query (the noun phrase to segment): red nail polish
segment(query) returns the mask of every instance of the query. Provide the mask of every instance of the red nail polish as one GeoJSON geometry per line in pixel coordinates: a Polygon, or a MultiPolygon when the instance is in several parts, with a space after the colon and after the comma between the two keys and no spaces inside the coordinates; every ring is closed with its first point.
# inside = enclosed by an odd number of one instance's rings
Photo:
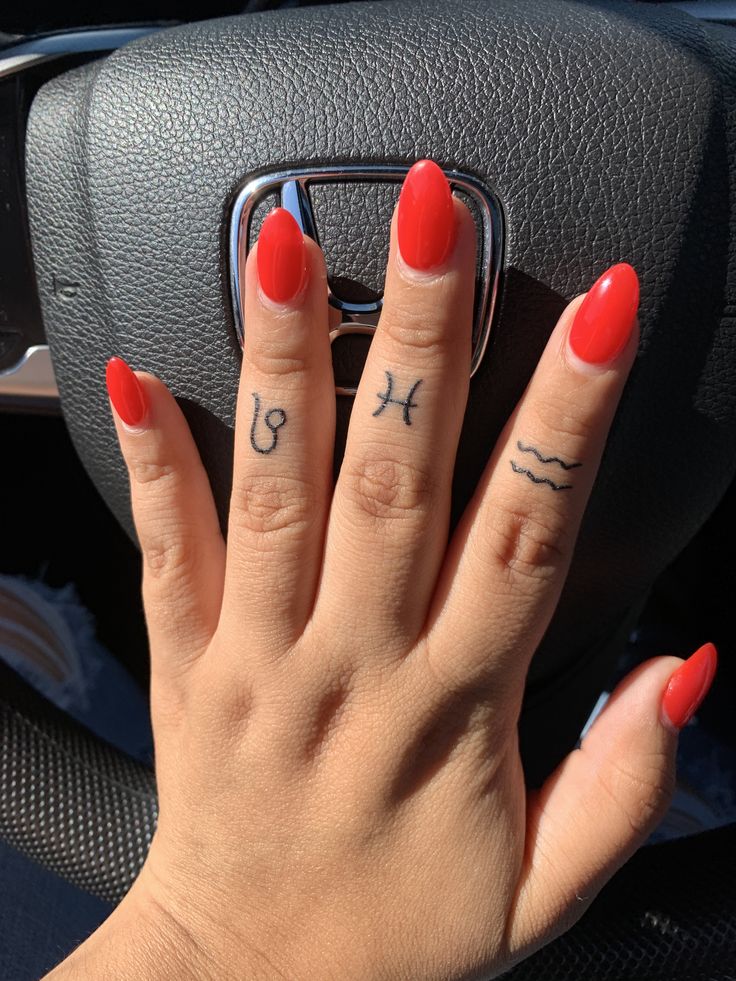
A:
{"type": "Polygon", "coordinates": [[[291,214],[283,208],[275,208],[264,220],[258,239],[257,266],[260,285],[267,297],[278,303],[286,303],[297,295],[302,287],[306,274],[306,256],[302,231],[291,214]]]}
{"type": "Polygon", "coordinates": [[[451,190],[446,177],[437,164],[429,160],[422,160],[413,165],[406,176],[399,199],[397,222],[398,243],[402,258],[412,268],[424,271],[440,266],[448,257],[453,246],[455,237],[455,216],[451,190]]]}
{"type": "Polygon", "coordinates": [[[129,426],[138,426],[147,414],[148,406],[147,400],[144,390],[135,374],[124,360],[118,357],[113,357],[108,361],[106,369],[106,383],[109,397],[116,412],[123,422],[129,426]]]}
{"type": "Polygon", "coordinates": [[[604,365],[614,360],[622,351],[627,343],[633,328],[639,303],[639,282],[635,271],[628,263],[620,263],[609,268],[596,282],[587,294],[576,314],[569,336],[569,344],[575,354],[582,360],[590,364],[604,365]]]}
{"type": "Polygon", "coordinates": [[[687,659],[683,665],[674,672],[669,681],[662,700],[662,709],[669,722],[677,729],[683,728],[701,705],[710,688],[716,673],[717,663],[717,652],[713,643],[707,643],[687,659]]]}

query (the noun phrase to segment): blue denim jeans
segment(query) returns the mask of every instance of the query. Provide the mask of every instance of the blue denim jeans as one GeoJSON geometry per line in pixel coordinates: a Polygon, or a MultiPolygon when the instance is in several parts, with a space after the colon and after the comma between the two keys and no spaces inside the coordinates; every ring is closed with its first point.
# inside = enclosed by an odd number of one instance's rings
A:
{"type": "Polygon", "coordinates": [[[4,981],[36,981],[64,958],[108,916],[112,909],[110,905],[83,892],[0,841],[0,978],[4,981]]]}

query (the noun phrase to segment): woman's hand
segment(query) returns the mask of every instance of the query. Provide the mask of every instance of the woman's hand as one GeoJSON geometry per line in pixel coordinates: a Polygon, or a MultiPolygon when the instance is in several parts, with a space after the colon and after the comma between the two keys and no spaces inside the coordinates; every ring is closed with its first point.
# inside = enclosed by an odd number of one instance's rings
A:
{"type": "Polygon", "coordinates": [[[677,729],[707,691],[716,663],[710,644],[686,663],[667,657],[646,664],[623,684],[585,739],[535,795],[526,795],[515,730],[527,668],[557,603],[610,424],[637,348],[638,282],[631,266],[615,266],[562,314],[529,386],[496,446],[477,492],[448,545],[448,523],[453,463],[468,392],[475,263],[473,219],[434,164],[422,162],[407,177],[392,230],[384,308],[354,404],[347,448],[336,488],[331,485],[335,398],[330,356],[326,279],[322,254],[283,210],[269,216],[246,268],[246,340],[239,396],[228,542],[222,539],[208,481],[187,425],[173,397],[160,382],[113,359],[107,375],[144,559],[144,595],[152,656],[152,702],[161,819],[145,867],[130,894],[106,924],[58,972],[89,976],[243,979],[457,979],[492,977],[570,925],[653,827],[670,799],[677,729]]]}

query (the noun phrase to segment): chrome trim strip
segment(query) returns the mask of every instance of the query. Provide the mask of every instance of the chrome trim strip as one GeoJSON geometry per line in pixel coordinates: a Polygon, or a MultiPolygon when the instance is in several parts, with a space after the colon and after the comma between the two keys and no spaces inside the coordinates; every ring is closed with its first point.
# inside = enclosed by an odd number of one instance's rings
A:
{"type": "Polygon", "coordinates": [[[21,358],[13,367],[0,373],[0,405],[5,401],[25,400],[43,404],[59,404],[59,395],[48,345],[36,345],[27,349],[21,358]]]}
{"type": "Polygon", "coordinates": [[[682,0],[682,2],[675,2],[670,5],[698,19],[726,24],[736,24],[736,0],[682,0]]]}
{"type": "Polygon", "coordinates": [[[348,323],[342,324],[337,327],[330,330],[329,335],[331,343],[343,336],[352,335],[364,335],[372,337],[375,332],[375,327],[371,325],[355,323],[355,324],[348,323]]]}
{"type": "Polygon", "coordinates": [[[128,28],[117,28],[70,32],[50,35],[16,43],[0,50],[0,79],[23,71],[39,63],[77,54],[90,53],[102,53],[114,50],[129,42],[161,29],[160,25],[128,28]]]}
{"type": "Polygon", "coordinates": [[[31,53],[2,57],[0,55],[0,78],[16,74],[32,66],[32,64],[47,60],[47,56],[39,53],[31,53]]]}
{"type": "MultiPolygon", "coordinates": [[[[277,191],[281,194],[281,205],[291,212],[304,232],[318,241],[307,187],[313,183],[356,181],[402,182],[410,166],[378,165],[346,165],[287,170],[267,173],[248,179],[237,195],[232,208],[228,240],[231,297],[237,336],[242,349],[244,342],[245,330],[241,291],[244,262],[247,256],[251,217],[255,208],[267,194],[277,191]]],[[[454,189],[462,190],[472,198],[479,208],[483,226],[482,291],[477,304],[477,314],[473,332],[473,350],[471,360],[471,377],[476,373],[487,349],[497,296],[502,258],[503,234],[503,218],[499,203],[490,190],[476,178],[455,170],[445,172],[454,189]]],[[[382,303],[352,304],[330,293],[329,303],[341,311],[346,320],[338,329],[331,332],[331,340],[348,333],[372,333],[382,303]]],[[[336,386],[337,394],[354,395],[356,390],[336,386]]]]}

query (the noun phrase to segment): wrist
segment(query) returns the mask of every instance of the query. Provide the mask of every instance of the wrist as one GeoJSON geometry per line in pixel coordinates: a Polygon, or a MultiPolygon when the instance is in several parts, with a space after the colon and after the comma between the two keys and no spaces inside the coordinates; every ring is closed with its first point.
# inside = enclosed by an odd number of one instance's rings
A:
{"type": "Polygon", "coordinates": [[[66,959],[47,975],[45,981],[86,981],[113,977],[118,981],[175,981],[199,981],[203,978],[224,977],[216,968],[209,955],[186,929],[155,897],[144,885],[136,882],[130,892],[99,928],[66,959]]]}

